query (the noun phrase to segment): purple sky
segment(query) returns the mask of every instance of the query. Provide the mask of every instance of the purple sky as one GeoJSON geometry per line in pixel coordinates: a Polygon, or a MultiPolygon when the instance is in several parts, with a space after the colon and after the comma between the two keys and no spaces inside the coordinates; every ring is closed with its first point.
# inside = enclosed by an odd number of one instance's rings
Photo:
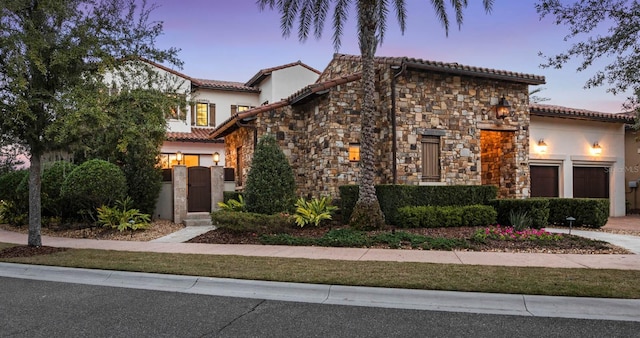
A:
{"type": "MultiPolygon", "coordinates": [[[[377,52],[377,56],[403,56],[542,75],[546,77],[547,83],[539,95],[552,99],[543,103],[607,112],[619,112],[626,97],[606,93],[606,88],[583,90],[584,82],[596,71],[604,67],[606,59],[585,72],[576,73],[577,62],[572,62],[560,70],[539,68],[539,64],[544,61],[537,52],[551,55],[565,50],[571,45],[563,40],[567,30],[563,27],[553,25],[551,18],[540,19],[534,8],[535,0],[495,0],[493,12],[489,15],[484,14],[481,0],[470,0],[461,30],[454,23],[447,38],[428,0],[407,0],[407,27],[403,36],[394,17],[390,12],[385,41],[377,52]]],[[[319,41],[312,37],[303,44],[297,38],[297,25],[292,36],[286,39],[282,37],[278,12],[270,10],[260,12],[254,0],[148,0],[161,6],[152,13],[151,20],[164,21],[164,34],[157,41],[159,47],[180,47],[179,58],[184,61],[183,73],[198,78],[245,82],[261,69],[281,65],[299,60],[321,71],[326,67],[335,51],[332,44],[333,27],[328,20],[322,37],[319,41]]],[[[356,22],[353,9],[343,35],[340,53],[359,54],[356,38],[356,22]]]]}

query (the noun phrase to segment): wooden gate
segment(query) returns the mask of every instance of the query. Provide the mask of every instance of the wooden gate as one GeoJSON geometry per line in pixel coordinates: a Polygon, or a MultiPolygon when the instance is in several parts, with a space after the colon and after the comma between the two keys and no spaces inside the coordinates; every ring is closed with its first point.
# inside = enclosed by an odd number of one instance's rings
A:
{"type": "Polygon", "coordinates": [[[187,203],[188,205],[187,212],[211,212],[211,173],[208,167],[196,166],[198,167],[188,167],[188,180],[187,203]]]}

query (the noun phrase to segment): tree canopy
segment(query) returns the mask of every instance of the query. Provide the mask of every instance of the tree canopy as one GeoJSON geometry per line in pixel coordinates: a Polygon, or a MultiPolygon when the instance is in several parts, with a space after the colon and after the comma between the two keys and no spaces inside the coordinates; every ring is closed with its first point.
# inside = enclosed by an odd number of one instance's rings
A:
{"type": "Polygon", "coordinates": [[[605,85],[609,86],[608,91],[614,94],[619,94],[631,89],[636,95],[640,90],[640,14],[640,3],[636,0],[579,0],[572,3],[556,0],[539,0],[535,7],[542,18],[549,16],[553,17],[555,25],[565,25],[569,31],[565,37],[565,41],[574,41],[566,51],[555,55],[549,56],[539,53],[547,59],[542,67],[563,68],[571,59],[579,59],[580,63],[576,70],[579,72],[588,70],[598,59],[607,58],[612,58],[611,62],[602,69],[598,69],[595,73],[585,84],[585,88],[605,85]]]}
{"type": "MultiPolygon", "coordinates": [[[[59,123],[74,112],[83,111],[91,114],[100,122],[101,95],[104,91],[104,74],[114,73],[121,66],[124,58],[141,57],[157,62],[181,66],[181,62],[176,57],[178,50],[174,48],[162,49],[155,47],[155,40],[162,32],[162,22],[150,22],[150,15],[156,7],[147,5],[147,1],[124,0],[7,0],[0,2],[0,131],[9,138],[26,147],[30,157],[29,194],[29,230],[28,245],[41,246],[40,227],[41,202],[40,198],[41,172],[41,156],[50,150],[63,149],[68,145],[58,137],[59,123]]],[[[82,129],[82,125],[73,126],[82,129]]]]}

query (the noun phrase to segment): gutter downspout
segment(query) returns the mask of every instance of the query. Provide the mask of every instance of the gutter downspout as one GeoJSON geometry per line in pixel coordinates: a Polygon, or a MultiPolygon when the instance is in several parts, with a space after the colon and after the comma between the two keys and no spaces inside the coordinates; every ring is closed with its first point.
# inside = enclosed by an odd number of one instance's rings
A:
{"type": "Polygon", "coordinates": [[[406,64],[403,60],[401,67],[395,66],[391,66],[391,70],[401,69],[396,73],[392,75],[391,82],[391,112],[392,134],[392,165],[393,185],[397,184],[397,133],[396,110],[396,78],[404,72],[406,68],[406,64]]]}

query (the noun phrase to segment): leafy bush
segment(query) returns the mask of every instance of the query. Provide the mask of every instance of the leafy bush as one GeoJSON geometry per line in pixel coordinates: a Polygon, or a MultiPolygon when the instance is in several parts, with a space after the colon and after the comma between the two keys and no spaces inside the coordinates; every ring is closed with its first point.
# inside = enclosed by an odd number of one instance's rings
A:
{"type": "Polygon", "coordinates": [[[132,199],[128,196],[123,200],[116,201],[116,206],[110,207],[104,205],[97,209],[98,215],[98,223],[103,226],[117,229],[121,232],[128,229],[132,231],[140,229],[147,229],[150,225],[150,215],[142,213],[138,209],[132,208],[132,199]]]}
{"type": "Polygon", "coordinates": [[[77,166],[72,163],[64,161],[57,161],[43,170],[41,192],[43,214],[54,216],[64,216],[70,213],[69,207],[69,203],[62,198],[61,192],[61,188],[66,178],[77,166]]]}
{"type": "Polygon", "coordinates": [[[538,229],[548,225],[549,213],[549,198],[530,198],[528,199],[499,199],[491,201],[490,203],[496,210],[498,215],[497,220],[498,224],[510,224],[509,219],[510,212],[526,212],[532,221],[531,227],[538,229]]]}
{"type": "Polygon", "coordinates": [[[527,212],[522,210],[519,211],[511,210],[509,214],[509,225],[513,226],[516,231],[521,231],[530,228],[532,224],[532,220],[529,216],[527,212]]]}
{"type": "Polygon", "coordinates": [[[569,215],[577,219],[573,222],[573,226],[584,226],[598,228],[602,227],[607,223],[609,215],[609,199],[572,198],[549,198],[549,224],[569,225],[566,219],[569,215]]]}
{"type": "Polygon", "coordinates": [[[246,205],[243,197],[240,193],[238,196],[239,200],[231,199],[230,199],[225,202],[218,202],[218,206],[223,210],[230,211],[241,212],[246,210],[246,205]]]}
{"type": "Polygon", "coordinates": [[[0,223],[5,223],[9,224],[13,226],[20,226],[24,225],[28,223],[28,213],[22,208],[18,207],[14,201],[6,200],[0,200],[0,223]]]}
{"type": "Polygon", "coordinates": [[[28,170],[18,170],[16,171],[12,171],[0,176],[0,200],[11,201],[17,201],[18,199],[17,191],[18,187],[24,178],[28,180],[29,175],[28,170]]]}
{"type": "Polygon", "coordinates": [[[403,207],[398,210],[398,221],[397,226],[404,228],[414,228],[423,227],[427,228],[440,227],[480,226],[484,226],[495,223],[497,214],[493,208],[489,206],[479,205],[473,205],[469,206],[415,206],[403,207]]]}
{"type": "Polygon", "coordinates": [[[76,212],[81,216],[95,219],[96,209],[104,205],[111,206],[117,201],[124,198],[127,189],[125,176],[118,167],[111,163],[101,160],[89,160],[75,168],[69,175],[63,184],[61,190],[62,197],[69,201],[76,212]]]}
{"type": "Polygon", "coordinates": [[[162,170],[157,164],[157,159],[159,152],[150,154],[140,149],[135,151],[130,151],[136,147],[130,146],[127,153],[123,155],[124,159],[124,163],[121,168],[127,183],[127,194],[131,196],[133,205],[144,213],[153,213],[159,196],[162,185],[162,170]]]}
{"type": "MultiPolygon", "coordinates": [[[[405,185],[376,185],[376,193],[387,224],[397,224],[397,209],[407,206],[446,206],[483,205],[487,204],[497,196],[497,188],[494,186],[468,186],[464,185],[454,186],[427,186],[405,185]]],[[[359,196],[357,185],[347,185],[339,187],[340,191],[340,206],[344,220],[350,219],[352,211],[359,196]]]]}
{"type": "Polygon", "coordinates": [[[240,201],[240,196],[244,196],[242,192],[232,191],[224,191],[223,194],[223,202],[227,202],[227,201],[232,199],[240,201]]]}
{"type": "Polygon", "coordinates": [[[287,214],[281,214],[269,215],[247,212],[234,212],[222,210],[211,213],[212,223],[215,226],[236,232],[262,234],[260,233],[285,232],[292,227],[293,223],[292,218],[287,214]]]}
{"type": "Polygon", "coordinates": [[[254,153],[249,173],[247,179],[244,195],[246,202],[246,207],[248,211],[264,214],[273,214],[281,212],[288,212],[292,210],[295,200],[295,180],[293,171],[285,155],[280,148],[275,138],[271,135],[265,135],[258,143],[254,153]]]}
{"type": "Polygon", "coordinates": [[[316,226],[318,226],[322,220],[328,220],[332,219],[332,214],[338,207],[331,205],[331,198],[326,196],[319,199],[316,198],[309,201],[307,201],[301,197],[295,204],[296,210],[294,217],[296,224],[302,227],[308,224],[312,223],[316,226]]]}

